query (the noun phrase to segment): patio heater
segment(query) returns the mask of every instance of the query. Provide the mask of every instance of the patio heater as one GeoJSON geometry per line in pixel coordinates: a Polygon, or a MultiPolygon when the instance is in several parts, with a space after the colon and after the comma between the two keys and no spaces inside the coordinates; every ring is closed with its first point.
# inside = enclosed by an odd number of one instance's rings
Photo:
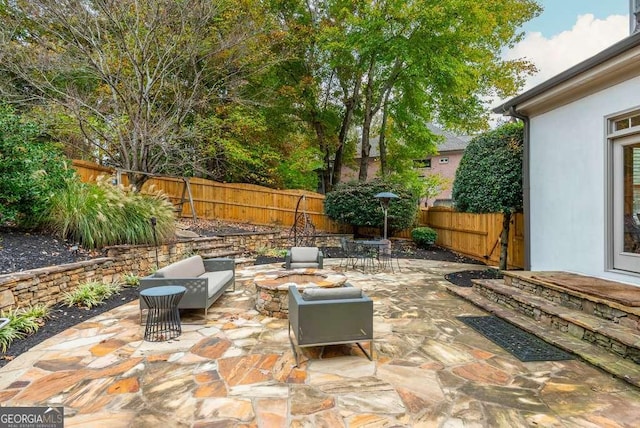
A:
{"type": "Polygon", "coordinates": [[[392,199],[397,199],[400,197],[394,193],[388,192],[382,192],[373,196],[379,200],[384,213],[384,239],[387,240],[387,217],[389,204],[392,199]]]}
{"type": "Polygon", "coordinates": [[[150,223],[151,223],[154,242],[155,247],[155,251],[156,269],[159,269],[158,250],[157,238],[156,231],[157,220],[155,216],[150,218],[150,223]]]}

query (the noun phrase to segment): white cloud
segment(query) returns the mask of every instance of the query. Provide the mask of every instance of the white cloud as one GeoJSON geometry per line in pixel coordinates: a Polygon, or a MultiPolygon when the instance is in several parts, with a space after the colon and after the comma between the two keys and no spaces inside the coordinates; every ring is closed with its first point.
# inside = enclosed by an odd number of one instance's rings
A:
{"type": "Polygon", "coordinates": [[[539,71],[530,77],[521,92],[525,91],[573,66],[603,50],[629,35],[629,26],[628,15],[612,15],[603,20],[594,18],[593,14],[585,14],[577,17],[577,21],[571,29],[547,38],[538,32],[527,33],[525,39],[504,54],[505,59],[525,58],[534,63],[539,71]]]}

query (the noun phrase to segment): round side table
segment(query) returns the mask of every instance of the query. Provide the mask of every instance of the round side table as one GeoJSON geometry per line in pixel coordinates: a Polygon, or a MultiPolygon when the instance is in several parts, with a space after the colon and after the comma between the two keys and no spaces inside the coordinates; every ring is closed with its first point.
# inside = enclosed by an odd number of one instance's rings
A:
{"type": "Polygon", "coordinates": [[[145,289],[140,292],[140,296],[149,308],[145,327],[144,340],[154,342],[170,340],[181,335],[181,326],[178,305],[187,288],[180,286],[160,286],[145,289]]]}

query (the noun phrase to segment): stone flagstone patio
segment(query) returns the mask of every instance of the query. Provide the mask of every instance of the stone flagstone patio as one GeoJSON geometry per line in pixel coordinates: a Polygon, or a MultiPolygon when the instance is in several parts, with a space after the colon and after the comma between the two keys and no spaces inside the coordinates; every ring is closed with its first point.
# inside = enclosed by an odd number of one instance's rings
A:
{"type": "MultiPolygon", "coordinates": [[[[507,427],[530,426],[561,427],[633,427],[640,421],[640,390],[577,360],[523,363],[457,320],[456,315],[483,315],[479,309],[445,291],[443,275],[474,266],[425,260],[401,260],[401,273],[364,274],[347,270],[348,282],[363,289],[374,301],[375,360],[371,363],[355,345],[304,348],[300,368],[295,368],[287,334],[287,320],[267,317],[255,311],[255,287],[252,281],[256,273],[278,269],[275,265],[254,266],[238,270],[237,290],[224,296],[212,306],[205,321],[200,311],[183,313],[183,333],[178,339],[161,343],[143,342],[137,300],[68,330],[44,342],[0,369],[0,401],[3,406],[65,406],[65,427],[357,427],[507,427]]],[[[336,268],[339,261],[328,259],[325,267],[336,268]]]]}

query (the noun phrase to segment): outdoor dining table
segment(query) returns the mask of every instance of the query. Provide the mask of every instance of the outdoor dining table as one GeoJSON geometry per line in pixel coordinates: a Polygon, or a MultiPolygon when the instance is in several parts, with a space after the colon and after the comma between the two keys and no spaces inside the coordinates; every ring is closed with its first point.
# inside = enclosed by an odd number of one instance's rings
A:
{"type": "Polygon", "coordinates": [[[361,251],[362,263],[363,271],[366,272],[368,264],[372,271],[375,267],[375,262],[380,260],[380,254],[382,249],[390,245],[390,243],[388,240],[377,239],[373,240],[353,240],[356,245],[361,247],[364,251],[361,251]]]}

